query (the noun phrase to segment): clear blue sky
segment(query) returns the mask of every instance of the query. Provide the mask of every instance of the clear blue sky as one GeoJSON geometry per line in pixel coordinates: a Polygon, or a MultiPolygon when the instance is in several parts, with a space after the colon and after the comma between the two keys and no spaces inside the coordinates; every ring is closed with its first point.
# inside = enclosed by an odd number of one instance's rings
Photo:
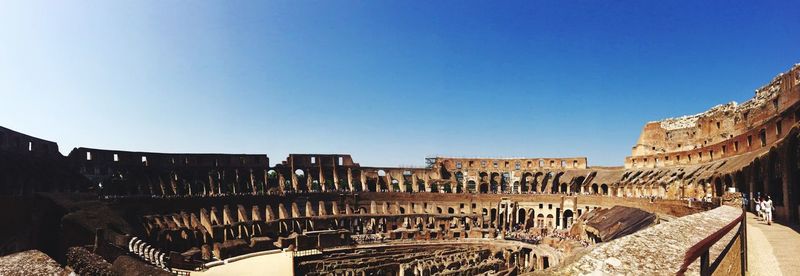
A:
{"type": "Polygon", "coordinates": [[[259,1],[24,1],[0,1],[0,125],[59,143],[63,154],[78,146],[129,150],[178,152],[267,153],[274,163],[284,159],[288,153],[350,153],[363,165],[423,165],[427,155],[486,156],[587,156],[591,165],[621,165],[647,121],[701,112],[714,105],[751,98],[754,90],[800,61],[800,4],[795,1],[528,1],[499,3],[492,1],[259,1]]]}

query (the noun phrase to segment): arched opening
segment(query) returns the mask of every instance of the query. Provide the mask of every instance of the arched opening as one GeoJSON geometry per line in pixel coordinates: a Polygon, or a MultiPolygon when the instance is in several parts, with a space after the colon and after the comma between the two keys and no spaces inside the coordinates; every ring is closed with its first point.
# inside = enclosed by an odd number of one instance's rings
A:
{"type": "Polygon", "coordinates": [[[717,178],[714,179],[714,186],[715,194],[717,197],[721,197],[723,195],[724,191],[723,185],[721,179],[717,177],[717,178]]]}
{"type": "Polygon", "coordinates": [[[449,182],[444,184],[443,185],[443,192],[448,193],[452,193],[452,188],[450,183],[449,182]]]}
{"type": "Polygon", "coordinates": [[[608,185],[607,184],[603,184],[599,187],[601,187],[601,191],[603,195],[608,195],[609,189],[608,185]]]}
{"type": "Polygon", "coordinates": [[[497,192],[499,189],[500,182],[502,181],[501,177],[499,173],[491,173],[490,178],[490,188],[491,192],[497,192]]]}
{"type": "Polygon", "coordinates": [[[451,207],[449,207],[448,210],[448,214],[455,214],[455,209],[451,207]]]}
{"type": "MultiPolygon", "coordinates": [[[[734,186],[732,177],[730,174],[726,174],[723,178],[723,188],[726,193],[730,188],[734,188],[736,186],[734,186]]],[[[741,192],[741,190],[736,191],[739,192],[741,192]]]]}
{"type": "Polygon", "coordinates": [[[495,222],[497,218],[497,209],[493,208],[490,211],[490,225],[492,228],[496,228],[496,222],[495,222]]]}
{"type": "Polygon", "coordinates": [[[554,222],[554,218],[552,214],[548,214],[546,217],[546,220],[547,228],[553,228],[554,222]]]}
{"type": "Polygon", "coordinates": [[[544,215],[540,213],[536,217],[536,224],[535,226],[539,228],[544,228],[545,224],[544,215]]]}
{"type": "Polygon", "coordinates": [[[516,221],[519,228],[520,226],[520,229],[524,228],[524,226],[526,219],[526,213],[524,208],[520,208],[517,213],[517,219],[516,221]]]}
{"type": "Polygon", "coordinates": [[[311,189],[312,191],[317,192],[321,191],[321,186],[318,180],[312,180],[312,184],[311,189]]]}
{"type": "Polygon", "coordinates": [[[387,183],[386,175],[385,171],[381,169],[381,170],[376,171],[378,176],[376,180],[376,181],[378,188],[381,192],[385,192],[389,190],[389,187],[390,183],[387,183]]]}
{"type": "Polygon", "coordinates": [[[547,174],[544,174],[543,179],[540,186],[541,190],[540,192],[544,193],[547,192],[548,184],[550,181],[552,177],[552,173],[548,172],[547,174]]]}
{"type": "Polygon", "coordinates": [[[457,193],[461,193],[464,191],[462,191],[464,183],[464,176],[462,172],[459,171],[455,173],[455,183],[456,191],[457,193]]]}
{"type": "Polygon", "coordinates": [[[568,192],[567,185],[566,183],[562,183],[560,186],[560,192],[566,194],[568,192]]]}
{"type": "Polygon", "coordinates": [[[568,209],[566,209],[563,214],[563,221],[562,225],[564,226],[564,229],[569,229],[572,225],[573,221],[573,217],[574,215],[572,210],[568,209]]]}
{"type": "Polygon", "coordinates": [[[307,177],[305,173],[302,169],[296,169],[294,173],[295,173],[296,177],[298,183],[295,183],[298,188],[298,190],[303,191],[308,191],[310,187],[307,187],[307,177]]]}
{"type": "Polygon", "coordinates": [[[273,188],[278,186],[281,183],[278,183],[278,173],[274,169],[270,169],[272,170],[267,171],[267,184],[266,182],[267,189],[273,188]]]}
{"type": "Polygon", "coordinates": [[[399,181],[396,179],[392,179],[391,181],[392,187],[392,191],[395,192],[399,192],[401,191],[399,181]]]}
{"type": "Polygon", "coordinates": [[[533,179],[533,178],[532,174],[528,172],[529,173],[524,173],[522,179],[521,184],[520,182],[522,192],[525,193],[530,191],[530,185],[533,179]]]}
{"type": "Polygon", "coordinates": [[[769,173],[768,177],[769,185],[768,190],[770,194],[774,206],[779,207],[783,207],[784,205],[783,173],[781,166],[782,166],[781,161],[778,156],[777,148],[773,147],[770,149],[769,160],[769,167],[766,169],[769,173]]]}
{"type": "Polygon", "coordinates": [[[369,178],[365,181],[367,181],[367,188],[369,192],[377,192],[377,188],[378,186],[377,181],[378,183],[378,178],[369,178]]]}
{"type": "Polygon", "coordinates": [[[429,191],[433,193],[437,193],[439,192],[439,188],[438,184],[434,182],[435,183],[431,183],[430,188],[431,191],[429,191]]]}
{"type": "Polygon", "coordinates": [[[559,192],[560,184],[560,178],[563,174],[563,172],[558,172],[553,179],[553,180],[551,184],[551,193],[555,194],[559,192]]]}
{"type": "Polygon", "coordinates": [[[480,193],[489,193],[489,184],[487,183],[484,183],[480,184],[480,193]]]}
{"type": "Polygon", "coordinates": [[[598,188],[599,188],[597,184],[595,183],[594,182],[591,186],[591,193],[593,194],[597,194],[598,192],[598,188]]]}
{"type": "Polygon", "coordinates": [[[359,170],[353,170],[351,171],[353,180],[352,181],[352,187],[355,192],[362,192],[363,190],[363,184],[360,179],[361,177],[361,171],[359,170]]]}
{"type": "Polygon", "coordinates": [[[467,190],[471,193],[475,193],[476,191],[476,182],[472,180],[471,180],[467,182],[467,190]]]}
{"type": "Polygon", "coordinates": [[[531,191],[538,193],[542,191],[542,188],[540,188],[539,181],[543,174],[542,172],[537,172],[533,177],[532,181],[531,182],[531,191]]]}

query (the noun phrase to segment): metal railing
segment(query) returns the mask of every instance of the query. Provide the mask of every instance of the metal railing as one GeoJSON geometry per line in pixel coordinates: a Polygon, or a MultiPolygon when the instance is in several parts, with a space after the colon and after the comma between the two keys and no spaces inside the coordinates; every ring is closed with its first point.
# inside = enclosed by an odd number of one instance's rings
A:
{"type": "Polygon", "coordinates": [[[710,276],[719,268],[721,263],[727,258],[731,258],[736,257],[729,254],[737,254],[739,259],[738,263],[740,274],[744,276],[747,270],[747,244],[746,221],[746,212],[742,209],[742,214],[725,226],[689,248],[685,254],[684,261],[676,275],[684,275],[690,265],[700,258],[700,276],[710,276]],[[710,256],[710,248],[735,229],[736,232],[719,255],[711,263],[710,256]],[[738,240],[739,243],[738,252],[730,252],[738,240]]]}

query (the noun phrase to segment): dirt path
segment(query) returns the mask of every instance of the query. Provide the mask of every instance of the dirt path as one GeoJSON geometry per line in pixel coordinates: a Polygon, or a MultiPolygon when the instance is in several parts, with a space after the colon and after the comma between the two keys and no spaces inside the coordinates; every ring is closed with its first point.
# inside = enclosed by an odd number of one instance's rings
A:
{"type": "Polygon", "coordinates": [[[800,275],[800,241],[800,232],[797,227],[788,227],[784,225],[774,223],[770,226],[761,221],[758,221],[755,215],[747,213],[748,249],[748,259],[750,275],[760,276],[763,275],[800,275]]]}

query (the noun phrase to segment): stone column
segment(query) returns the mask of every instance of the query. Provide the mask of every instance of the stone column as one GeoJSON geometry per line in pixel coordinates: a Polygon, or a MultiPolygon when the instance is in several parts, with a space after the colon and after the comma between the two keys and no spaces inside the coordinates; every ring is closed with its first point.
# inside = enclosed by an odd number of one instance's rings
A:
{"type": "Polygon", "coordinates": [[[334,185],[335,189],[339,190],[341,189],[338,176],[338,171],[336,165],[336,158],[334,158],[333,163],[333,177],[334,185]]]}
{"type": "Polygon", "coordinates": [[[385,177],[387,186],[387,190],[390,191],[394,191],[392,180],[391,173],[387,171],[385,177]]]}
{"type": "Polygon", "coordinates": [[[429,173],[424,173],[425,191],[426,192],[431,192],[431,183],[430,178],[428,174],[429,173]]]}
{"type": "Polygon", "coordinates": [[[796,152],[792,148],[797,146],[795,138],[789,138],[787,142],[784,146],[778,149],[780,152],[781,171],[782,179],[783,199],[784,206],[786,210],[786,215],[785,219],[790,222],[798,222],[797,211],[797,203],[795,199],[793,186],[796,182],[796,176],[792,173],[796,164],[794,159],[799,157],[792,155],[796,152]]]}
{"type": "Polygon", "coordinates": [[[351,191],[355,190],[354,189],[352,173],[352,168],[347,168],[347,178],[348,186],[350,190],[351,191]]]}
{"type": "Polygon", "coordinates": [[[299,181],[297,177],[297,175],[294,168],[292,168],[292,173],[291,171],[292,177],[292,186],[295,191],[298,191],[299,187],[299,181]]]}
{"type": "Polygon", "coordinates": [[[322,191],[326,191],[327,189],[326,185],[326,181],[324,177],[323,166],[320,158],[319,167],[319,180],[318,182],[322,191]]]}
{"type": "Polygon", "coordinates": [[[284,176],[280,173],[278,173],[278,179],[279,183],[278,187],[280,192],[284,192],[285,188],[284,186],[286,181],[284,176]]]}
{"type": "Polygon", "coordinates": [[[365,174],[363,170],[360,173],[360,179],[362,187],[362,191],[368,191],[368,188],[365,174]]]}

